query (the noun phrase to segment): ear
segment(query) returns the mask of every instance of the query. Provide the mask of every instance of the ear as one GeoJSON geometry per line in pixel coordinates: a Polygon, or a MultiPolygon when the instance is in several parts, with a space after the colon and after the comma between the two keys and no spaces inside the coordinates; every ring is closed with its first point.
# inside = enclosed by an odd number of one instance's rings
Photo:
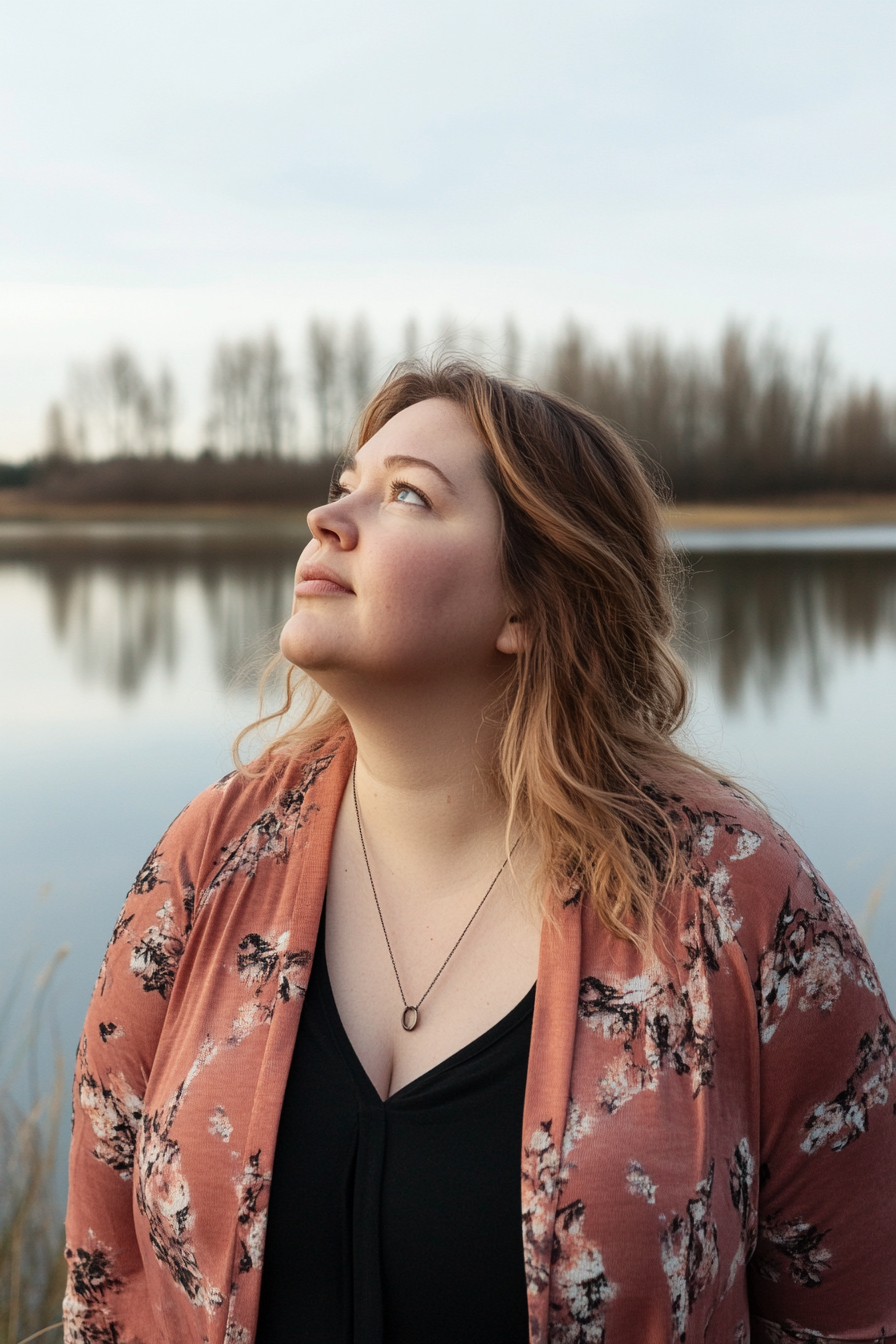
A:
{"type": "Polygon", "coordinates": [[[499,652],[509,655],[516,655],[523,651],[527,644],[527,631],[526,626],[519,616],[514,614],[507,618],[498,635],[496,642],[496,646],[499,652]]]}

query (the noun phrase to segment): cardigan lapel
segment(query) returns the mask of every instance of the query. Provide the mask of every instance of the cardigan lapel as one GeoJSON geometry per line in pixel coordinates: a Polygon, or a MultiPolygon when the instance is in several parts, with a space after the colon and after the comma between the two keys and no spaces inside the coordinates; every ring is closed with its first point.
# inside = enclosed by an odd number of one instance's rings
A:
{"type": "Polygon", "coordinates": [[[522,1169],[522,1205],[524,1249],[528,1294],[531,1344],[544,1344],[548,1340],[552,1254],[557,1205],[565,1180],[563,1169],[563,1140],[569,1101],[580,979],[582,901],[577,897],[564,906],[557,925],[543,924],[523,1121],[522,1169]]]}
{"type": "MultiPolygon", "coordinates": [[[[271,1022],[259,1072],[247,1135],[245,1169],[242,1178],[248,1220],[259,1214],[263,1240],[272,1171],[259,1169],[259,1154],[274,1155],[283,1098],[324,903],[336,818],[356,753],[351,735],[325,744],[322,756],[332,755],[332,760],[320,774],[315,773],[316,760],[309,760],[309,796],[302,814],[316,813],[314,824],[297,828],[283,880],[279,903],[289,930],[289,948],[301,970],[301,984],[297,993],[288,976],[282,986],[271,1022]]],[[[236,1225],[231,1274],[231,1292],[225,1338],[226,1344],[246,1344],[254,1337],[260,1300],[261,1274],[241,1272],[246,1270],[246,1228],[236,1225]]],[[[248,1248],[253,1269],[260,1268],[262,1246],[248,1248]]]]}

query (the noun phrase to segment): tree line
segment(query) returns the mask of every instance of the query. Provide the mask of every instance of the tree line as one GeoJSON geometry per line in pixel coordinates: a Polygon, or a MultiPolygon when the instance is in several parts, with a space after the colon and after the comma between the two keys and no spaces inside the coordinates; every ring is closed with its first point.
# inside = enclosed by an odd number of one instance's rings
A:
{"type": "MultiPolygon", "coordinates": [[[[403,347],[388,360],[377,350],[369,323],[362,316],[346,326],[314,317],[307,328],[301,369],[293,370],[275,333],[216,346],[208,375],[207,411],[197,455],[218,460],[331,457],[341,447],[361,407],[394,359],[445,352],[471,353],[511,378],[524,374],[542,387],[562,393],[620,426],[659,467],[679,500],[763,497],[809,493],[896,490],[896,399],[875,385],[849,386],[836,376],[827,342],[820,339],[807,357],[799,357],[776,338],[753,339],[744,325],[729,324],[711,350],[673,344],[661,335],[634,334],[616,350],[603,347],[586,327],[570,320],[552,341],[526,347],[513,320],[492,343],[478,333],[446,327],[426,345],[413,319],[405,327],[403,347]]],[[[162,457],[177,453],[176,427],[182,411],[180,393],[169,369],[148,377],[131,351],[118,347],[94,365],[73,368],[66,394],[48,408],[43,453],[51,462],[162,457]]]]}
{"type": "MultiPolygon", "coordinates": [[[[299,455],[298,414],[299,393],[311,404],[313,426],[303,445],[305,458],[330,454],[374,387],[375,351],[368,323],[359,317],[344,334],[334,323],[314,318],[307,329],[305,367],[297,375],[290,370],[284,349],[275,333],[218,344],[211,360],[207,388],[207,412],[196,451],[203,456],[229,459],[242,457],[287,458],[299,455]]],[[[175,429],[182,412],[182,399],[171,371],[164,367],[154,380],[144,372],[132,350],[117,346],[95,364],[73,366],[65,394],[51,403],[46,412],[42,455],[57,462],[165,456],[176,452],[175,429]]]]}
{"type": "Polygon", "coordinates": [[[800,362],[775,338],[753,343],[742,325],[727,326],[716,348],[708,353],[690,348],[675,349],[661,336],[632,336],[619,352],[600,349],[581,326],[570,323],[550,352],[543,382],[623,427],[665,474],[679,499],[692,500],[803,494],[809,492],[896,491],[896,400],[875,386],[843,387],[835,377],[826,340],[819,340],[808,359],[800,362]]]}

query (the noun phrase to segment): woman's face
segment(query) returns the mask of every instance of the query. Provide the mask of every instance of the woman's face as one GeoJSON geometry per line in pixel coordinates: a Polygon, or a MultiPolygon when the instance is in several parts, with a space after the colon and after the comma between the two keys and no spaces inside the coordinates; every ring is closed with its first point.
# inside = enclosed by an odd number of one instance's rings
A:
{"type": "Polygon", "coordinates": [[[517,625],[509,624],[510,608],[499,577],[500,517],[498,503],[482,469],[484,449],[463,412],[449,400],[433,399],[415,404],[393,417],[359,450],[353,464],[342,473],[337,498],[307,515],[313,537],[297,562],[294,610],[280,637],[283,654],[334,693],[356,675],[398,685],[469,676],[493,680],[515,648],[517,625]]]}

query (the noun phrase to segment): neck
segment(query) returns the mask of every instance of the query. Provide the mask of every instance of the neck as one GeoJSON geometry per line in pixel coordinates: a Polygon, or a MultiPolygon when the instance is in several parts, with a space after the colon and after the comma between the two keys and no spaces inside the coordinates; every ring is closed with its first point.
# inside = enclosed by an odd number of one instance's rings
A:
{"type": "Polygon", "coordinates": [[[437,870],[446,863],[456,874],[459,866],[473,866],[502,855],[507,811],[491,784],[498,730],[487,723],[484,707],[491,698],[455,683],[376,699],[370,696],[346,710],[358,749],[356,785],[365,833],[379,853],[401,854],[413,865],[437,870]]]}

